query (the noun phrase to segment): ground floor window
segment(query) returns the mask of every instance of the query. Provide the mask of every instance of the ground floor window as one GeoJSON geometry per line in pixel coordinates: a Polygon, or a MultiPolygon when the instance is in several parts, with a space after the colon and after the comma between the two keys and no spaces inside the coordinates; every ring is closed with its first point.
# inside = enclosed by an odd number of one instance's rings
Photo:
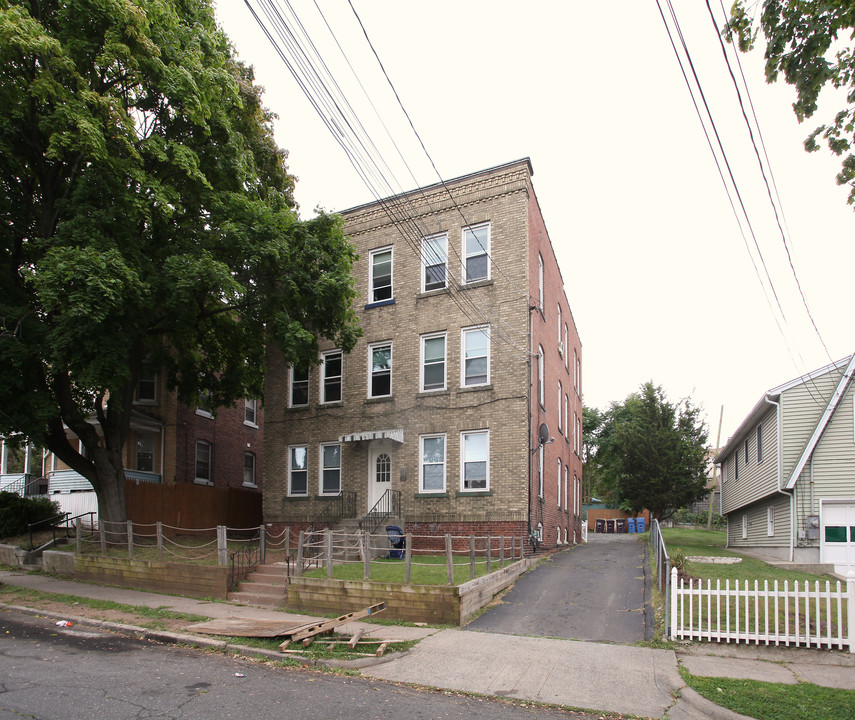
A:
{"type": "Polygon", "coordinates": [[[288,494],[292,496],[308,495],[308,479],[307,446],[293,446],[289,448],[289,481],[288,494]]]}
{"type": "Polygon", "coordinates": [[[461,433],[461,487],[462,491],[483,490],[489,490],[489,433],[485,431],[461,433]]]}
{"type": "Polygon", "coordinates": [[[202,483],[211,483],[212,479],[211,464],[211,451],[212,447],[209,442],[197,441],[196,444],[195,467],[195,481],[202,483]]]}
{"type": "Polygon", "coordinates": [[[244,464],[243,485],[256,486],[256,456],[250,452],[246,452],[244,455],[244,464]]]}
{"type": "Polygon", "coordinates": [[[446,438],[444,434],[440,435],[421,436],[420,441],[420,492],[445,492],[445,469],[446,455],[445,442],[446,438]]]}
{"type": "Polygon", "coordinates": [[[339,494],[341,490],[341,445],[337,444],[321,445],[321,494],[326,495],[332,494],[335,495],[339,494]]]}

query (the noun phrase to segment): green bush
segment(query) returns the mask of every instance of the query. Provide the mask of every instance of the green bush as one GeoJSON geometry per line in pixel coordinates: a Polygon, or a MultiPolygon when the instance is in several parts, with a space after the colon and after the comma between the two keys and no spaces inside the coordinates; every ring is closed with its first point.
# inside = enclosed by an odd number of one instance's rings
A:
{"type": "Polygon", "coordinates": [[[3,491],[0,495],[0,538],[4,538],[22,535],[28,531],[28,524],[50,519],[60,514],[59,504],[44,497],[27,498],[11,492],[3,491]]]}

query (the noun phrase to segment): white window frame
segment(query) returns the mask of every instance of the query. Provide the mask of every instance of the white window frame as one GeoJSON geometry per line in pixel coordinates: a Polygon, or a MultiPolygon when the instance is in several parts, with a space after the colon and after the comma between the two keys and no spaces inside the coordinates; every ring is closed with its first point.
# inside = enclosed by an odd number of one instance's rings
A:
{"type": "Polygon", "coordinates": [[[475,430],[473,431],[464,431],[460,433],[460,491],[469,493],[472,492],[490,492],[490,439],[489,430],[475,430]],[[484,436],[485,440],[485,456],[483,460],[485,467],[485,487],[481,488],[470,488],[466,487],[465,470],[467,462],[483,462],[478,459],[473,460],[469,459],[466,452],[466,438],[471,436],[484,436]]]}
{"type": "Polygon", "coordinates": [[[212,460],[213,453],[212,450],[213,446],[210,442],[202,440],[196,440],[195,445],[194,478],[194,483],[198,484],[213,485],[212,460]],[[200,450],[205,451],[207,455],[207,477],[199,474],[199,456],[200,450]]]}
{"type": "MultiPolygon", "coordinates": [[[[563,326],[564,334],[563,338],[564,346],[564,359],[565,369],[569,369],[569,345],[568,326],[566,321],[563,326]]],[[[575,348],[574,350],[574,356],[575,354],[575,348]]]]}
{"type": "Polygon", "coordinates": [[[460,387],[482,387],[491,384],[491,333],[489,324],[471,327],[461,329],[460,387]],[[484,382],[467,382],[467,360],[479,358],[483,356],[486,360],[486,376],[484,382]],[[474,336],[480,333],[486,338],[486,351],[484,355],[474,355],[469,358],[469,337],[474,336]]]}
{"type": "Polygon", "coordinates": [[[448,289],[448,233],[444,232],[424,237],[421,242],[421,292],[431,292],[448,289]],[[441,265],[443,269],[443,281],[441,286],[428,288],[428,268],[438,267],[441,265]],[[434,248],[437,241],[442,241],[441,257],[434,248]]]}
{"type": "Polygon", "coordinates": [[[142,362],[140,369],[134,401],[135,404],[154,405],[158,403],[158,373],[152,370],[151,364],[147,362],[142,362]],[[143,396],[141,392],[144,384],[147,388],[150,384],[151,390],[151,395],[143,396]]]}
{"type": "MultiPolygon", "coordinates": [[[[446,332],[440,332],[420,336],[420,362],[419,366],[420,370],[419,387],[421,392],[432,392],[443,391],[447,389],[448,344],[446,332]],[[443,343],[442,366],[442,382],[440,386],[426,388],[426,345],[428,341],[442,339],[443,343]]],[[[433,361],[431,365],[439,365],[439,361],[433,361]]]]}
{"type": "Polygon", "coordinates": [[[574,377],[574,389],[578,395],[578,374],[577,355],[577,351],[574,347],[573,357],[574,371],[573,369],[574,377]]]}
{"type": "Polygon", "coordinates": [[[257,487],[257,458],[254,452],[246,451],[244,453],[243,478],[243,487],[257,487]],[[252,459],[251,467],[248,468],[247,461],[248,457],[252,459]],[[252,470],[249,479],[247,479],[247,469],[252,470]]]}
{"type": "Polygon", "coordinates": [[[562,416],[563,400],[563,387],[561,382],[559,379],[558,384],[558,392],[557,415],[557,428],[559,433],[563,434],[562,416]]]}
{"type": "Polygon", "coordinates": [[[258,400],[254,398],[245,398],[245,410],[244,425],[251,427],[258,428],[258,400]]]}
{"type": "Polygon", "coordinates": [[[298,368],[292,364],[289,369],[289,407],[305,407],[309,405],[310,395],[310,385],[311,373],[308,367],[305,369],[306,375],[306,380],[295,380],[295,372],[298,368]],[[301,387],[305,384],[306,396],[306,402],[302,403],[295,402],[295,387],[298,382],[301,387]]]}
{"type": "Polygon", "coordinates": [[[321,443],[319,446],[319,464],[318,487],[318,494],[321,496],[337,496],[341,494],[342,486],[342,443],[321,443]],[[336,490],[332,491],[325,489],[325,473],[335,471],[337,474],[338,481],[336,490]],[[326,455],[325,450],[328,448],[338,448],[338,466],[326,465],[326,455]]]}
{"type": "Polygon", "coordinates": [[[288,447],[288,480],[287,495],[290,497],[307,497],[309,493],[309,479],[308,446],[304,444],[300,445],[292,445],[288,447]],[[294,492],[293,485],[293,477],[295,473],[303,474],[305,478],[305,492],[294,492]],[[295,468],[293,461],[295,457],[294,453],[298,450],[302,450],[305,458],[305,469],[295,468]]]}
{"type": "Polygon", "coordinates": [[[557,335],[559,344],[560,354],[564,354],[565,347],[562,342],[562,308],[559,302],[557,305],[557,335]]]}
{"type": "Polygon", "coordinates": [[[447,435],[444,433],[425,434],[419,437],[419,494],[442,494],[446,493],[447,481],[447,435]],[[426,463],[425,460],[424,450],[425,440],[442,439],[442,458],[441,462],[436,462],[426,463]],[[433,488],[429,489],[425,488],[424,470],[426,465],[436,466],[437,465],[441,466],[442,474],[442,484],[441,488],[433,488]]]}
{"type": "Polygon", "coordinates": [[[775,506],[769,506],[767,509],[767,536],[772,537],[775,535],[775,506]]]}
{"type": "Polygon", "coordinates": [[[557,494],[557,506],[560,511],[562,504],[562,486],[563,468],[563,464],[561,458],[558,458],[557,494]]]}
{"type": "Polygon", "coordinates": [[[325,351],[321,355],[320,386],[321,404],[340,403],[343,399],[343,355],[342,351],[338,349],[325,351]],[[327,399],[327,389],[328,381],[337,379],[338,383],[339,395],[338,399],[327,399]],[[327,375],[328,369],[327,365],[328,360],[338,355],[339,363],[339,375],[327,375]]]}
{"type": "Polygon", "coordinates": [[[538,379],[537,378],[538,386],[538,400],[541,407],[545,407],[545,389],[544,366],[545,368],[544,359],[544,352],[543,347],[539,345],[538,348],[537,367],[538,379]]]}
{"type": "Polygon", "coordinates": [[[369,295],[369,305],[375,304],[392,302],[394,299],[394,257],[393,246],[386,246],[381,248],[377,248],[369,252],[369,295]],[[375,287],[375,257],[386,253],[389,253],[389,263],[390,267],[389,274],[389,297],[385,297],[377,299],[376,294],[380,288],[385,288],[386,286],[375,287]]]}
{"type": "Polygon", "coordinates": [[[543,444],[539,444],[538,449],[538,497],[543,500],[544,497],[544,449],[543,444]]]}
{"type": "Polygon", "coordinates": [[[393,389],[394,350],[392,341],[385,341],[369,344],[368,349],[367,367],[368,375],[367,397],[371,398],[378,398],[391,397],[393,389]],[[373,367],[373,359],[375,351],[387,347],[389,348],[389,392],[386,394],[374,394],[373,381],[375,375],[373,367]]]}
{"type": "Polygon", "coordinates": [[[538,253],[538,306],[539,310],[543,315],[544,309],[544,263],[542,254],[538,253]]]}
{"type": "Polygon", "coordinates": [[[570,425],[571,423],[569,409],[569,395],[565,393],[564,398],[564,413],[565,421],[564,436],[569,442],[570,436],[570,425]]]}
{"type": "Polygon", "coordinates": [[[491,279],[491,224],[486,222],[462,228],[462,285],[470,284],[478,282],[486,281],[491,279]],[[467,234],[475,232],[483,228],[486,228],[486,248],[479,242],[478,244],[480,248],[478,252],[469,253],[467,247],[467,234]],[[484,276],[472,279],[468,279],[468,264],[471,259],[482,257],[483,255],[486,259],[486,271],[484,276]]]}
{"type": "MultiPolygon", "coordinates": [[[[135,469],[142,472],[154,472],[156,456],[156,436],[152,433],[139,431],[135,433],[134,456],[135,469]],[[140,467],[141,445],[145,446],[145,453],[150,454],[151,458],[151,467],[147,468],[140,467]]],[[[25,455],[25,472],[26,470],[26,464],[29,459],[29,449],[25,455]]]]}

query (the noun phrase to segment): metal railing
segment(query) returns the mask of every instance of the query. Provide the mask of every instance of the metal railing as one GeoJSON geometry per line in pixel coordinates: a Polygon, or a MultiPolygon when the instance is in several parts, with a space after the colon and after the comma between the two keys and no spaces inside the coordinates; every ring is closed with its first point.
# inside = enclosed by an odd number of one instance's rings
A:
{"type": "Polygon", "coordinates": [[[664,622],[664,637],[669,637],[669,626],[671,619],[670,610],[671,594],[670,590],[671,580],[671,563],[658,520],[653,518],[650,525],[650,543],[654,554],[656,566],[656,579],[659,591],[664,598],[665,603],[664,622]]]}
{"type": "Polygon", "coordinates": [[[66,512],[54,517],[28,524],[28,529],[30,544],[29,550],[31,551],[35,549],[33,534],[37,527],[50,523],[50,528],[52,535],[52,544],[56,545],[57,530],[64,528],[66,538],[70,538],[70,532],[73,521],[79,518],[88,516],[91,528],[94,524],[94,512],[85,513],[73,517],[69,517],[70,513],[66,512]]]}
{"type": "Polygon", "coordinates": [[[242,581],[246,579],[256,566],[263,562],[264,550],[264,527],[262,526],[257,535],[249,540],[243,548],[229,553],[229,587],[233,589],[242,581]]]}
{"type": "Polygon", "coordinates": [[[312,531],[317,526],[333,524],[346,517],[355,517],[356,513],[356,495],[355,491],[341,491],[338,495],[333,497],[329,500],[321,511],[309,525],[309,530],[312,531]]]}
{"type": "Polygon", "coordinates": [[[400,517],[401,507],[401,492],[396,490],[387,489],[375,505],[366,515],[362,517],[359,524],[361,529],[373,534],[388,517],[396,518],[400,517]]]}

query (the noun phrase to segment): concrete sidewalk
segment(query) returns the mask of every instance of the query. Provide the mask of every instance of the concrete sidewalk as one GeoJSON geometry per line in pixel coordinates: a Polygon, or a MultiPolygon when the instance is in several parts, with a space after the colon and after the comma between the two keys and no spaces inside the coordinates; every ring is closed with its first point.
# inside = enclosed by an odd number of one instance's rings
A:
{"type": "MultiPolygon", "coordinates": [[[[677,669],[680,662],[693,674],[714,677],[735,677],[787,683],[806,681],[831,687],[855,689],[855,655],[840,652],[691,644],[673,650],[449,629],[378,625],[358,620],[341,629],[350,634],[360,627],[379,638],[395,640],[421,640],[412,651],[369,663],[358,661],[359,670],[367,677],[609,712],[628,713],[650,718],[737,718],[742,717],[711,703],[685,687],[677,669]]],[[[323,619],[274,610],[100,586],[34,574],[0,570],[0,583],[59,593],[212,617],[308,622],[323,619]]],[[[157,640],[188,642],[187,634],[151,633],[157,640]]],[[[201,644],[216,646],[217,639],[197,637],[201,644]]],[[[281,659],[282,654],[268,653],[281,659]]]]}

